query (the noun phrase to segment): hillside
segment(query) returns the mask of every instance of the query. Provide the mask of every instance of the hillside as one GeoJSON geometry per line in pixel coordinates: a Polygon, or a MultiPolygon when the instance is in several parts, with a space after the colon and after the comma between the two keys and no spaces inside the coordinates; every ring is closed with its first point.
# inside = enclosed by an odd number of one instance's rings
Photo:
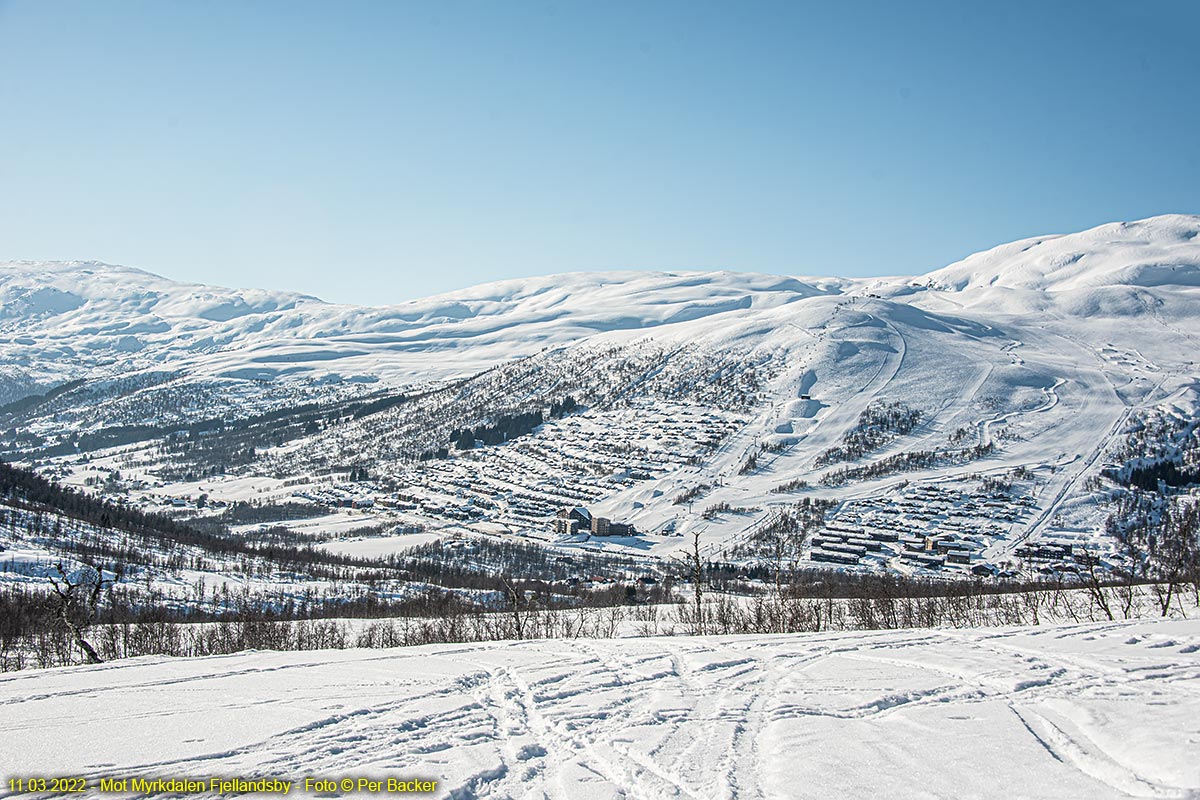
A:
{"type": "Polygon", "coordinates": [[[171,281],[140,270],[91,262],[11,262],[0,265],[0,356],[37,382],[63,375],[106,374],[119,359],[121,375],[131,368],[160,369],[165,365],[218,378],[314,377],[407,382],[420,377],[460,375],[605,331],[655,328],[750,308],[762,309],[837,290],[843,282],[828,278],[814,285],[776,276],[733,273],[593,273],[504,281],[392,306],[365,308],[332,304],[294,293],[212,287],[171,281]]]}
{"type": "Polygon", "coordinates": [[[1190,514],[1186,477],[1196,469],[1199,377],[1193,355],[1200,336],[1200,217],[1174,215],[1006,244],[922,276],[884,279],[797,278],[733,273],[600,273],[511,280],[394,306],[360,309],[281,292],[219,289],[171,282],[140,271],[87,263],[0,266],[0,353],[5,363],[0,452],[68,481],[135,504],[203,518],[233,504],[305,505],[311,518],[294,529],[319,537],[355,527],[407,533],[327,545],[343,552],[385,555],[410,549],[414,530],[435,538],[515,537],[564,551],[609,551],[652,560],[677,554],[697,534],[708,558],[747,564],[762,563],[775,522],[803,504],[823,509],[796,556],[806,564],[951,576],[1069,572],[1097,558],[1106,570],[1141,569],[1115,548],[1109,530],[1135,524],[1151,539],[1165,509],[1190,514]],[[556,512],[576,506],[635,527],[637,537],[562,536],[551,528],[556,512]],[[1176,476],[1133,512],[1130,481],[1136,468],[1176,476]]]}

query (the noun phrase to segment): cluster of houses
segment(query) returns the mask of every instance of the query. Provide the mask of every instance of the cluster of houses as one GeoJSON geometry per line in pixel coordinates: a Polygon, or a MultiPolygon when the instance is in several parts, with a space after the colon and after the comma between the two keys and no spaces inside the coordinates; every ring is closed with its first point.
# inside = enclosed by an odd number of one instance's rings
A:
{"type": "Polygon", "coordinates": [[[929,569],[941,569],[945,564],[971,565],[973,553],[981,549],[976,542],[963,539],[952,533],[941,533],[923,536],[899,533],[893,530],[862,527],[833,522],[827,524],[821,534],[812,538],[811,561],[841,564],[858,564],[862,558],[873,555],[886,559],[898,554],[901,559],[913,566],[929,569]]]}
{"type": "Polygon", "coordinates": [[[810,557],[812,561],[846,565],[858,564],[864,560],[890,561],[895,558],[907,566],[930,570],[957,568],[980,576],[997,574],[997,568],[983,561],[983,552],[995,542],[1009,537],[1009,525],[1028,517],[1033,498],[1019,493],[982,489],[961,485],[905,485],[883,496],[850,501],[844,504],[819,535],[812,536],[810,557]]]}
{"type": "Polygon", "coordinates": [[[950,532],[941,532],[935,534],[904,538],[901,542],[903,549],[900,555],[901,559],[917,566],[933,569],[938,569],[947,564],[970,566],[974,556],[984,548],[978,541],[950,532]]]}
{"type": "Polygon", "coordinates": [[[1013,554],[1035,566],[1040,573],[1051,575],[1058,573],[1077,573],[1081,570],[1076,559],[1086,554],[1086,548],[1079,544],[1068,542],[1058,542],[1044,539],[1018,546],[1013,554]]]}
{"type": "Polygon", "coordinates": [[[209,501],[207,495],[201,495],[197,497],[189,497],[146,495],[135,501],[144,507],[163,506],[178,510],[212,508],[224,508],[228,503],[220,500],[209,501]]]}
{"type": "Polygon", "coordinates": [[[325,486],[294,492],[292,497],[319,505],[331,510],[344,508],[365,509],[373,508],[376,504],[376,498],[371,495],[347,491],[343,489],[331,486],[325,486]]]}
{"type": "Polygon", "coordinates": [[[553,530],[557,535],[564,536],[585,532],[595,536],[631,536],[638,535],[634,525],[613,521],[608,518],[594,515],[583,507],[561,508],[553,521],[553,530]]]}
{"type": "Polygon", "coordinates": [[[883,553],[883,542],[894,542],[899,538],[895,532],[879,529],[866,530],[862,527],[829,522],[821,534],[812,537],[810,558],[814,561],[829,563],[848,564],[857,564],[862,557],[869,553],[883,553]]]}
{"type": "MultiPolygon", "coordinates": [[[[873,555],[885,560],[898,554],[901,560],[912,566],[928,569],[940,569],[946,565],[972,566],[983,547],[977,540],[951,532],[942,532],[920,535],[908,533],[902,534],[892,530],[854,526],[834,522],[828,523],[820,535],[812,537],[810,557],[813,561],[848,565],[857,564],[865,557],[873,555]]],[[[975,574],[991,574],[990,568],[985,568],[975,574]]]]}

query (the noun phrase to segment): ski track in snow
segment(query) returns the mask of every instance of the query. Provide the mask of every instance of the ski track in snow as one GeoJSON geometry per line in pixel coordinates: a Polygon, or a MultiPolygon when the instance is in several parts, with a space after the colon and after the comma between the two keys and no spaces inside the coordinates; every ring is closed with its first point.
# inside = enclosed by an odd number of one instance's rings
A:
{"type": "Polygon", "coordinates": [[[0,779],[20,775],[271,776],[302,781],[305,776],[405,775],[439,780],[437,798],[618,798],[987,797],[1200,797],[1200,620],[1145,620],[1057,627],[869,632],[797,635],[544,641],[298,653],[255,652],[209,659],[141,658],[94,667],[0,675],[0,779]]]}

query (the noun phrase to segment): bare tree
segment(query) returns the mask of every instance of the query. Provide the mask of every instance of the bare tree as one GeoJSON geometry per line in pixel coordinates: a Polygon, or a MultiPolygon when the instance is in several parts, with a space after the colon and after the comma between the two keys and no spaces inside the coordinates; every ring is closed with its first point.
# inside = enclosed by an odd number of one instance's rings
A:
{"type": "Polygon", "coordinates": [[[1147,579],[1149,566],[1145,546],[1145,538],[1140,531],[1128,531],[1118,538],[1119,552],[1124,556],[1128,567],[1123,571],[1121,584],[1117,586],[1123,617],[1128,620],[1133,614],[1133,608],[1138,592],[1137,587],[1139,582],[1143,582],[1147,579]]]}
{"type": "Polygon", "coordinates": [[[526,615],[523,606],[525,602],[524,593],[518,590],[506,579],[501,576],[500,580],[504,588],[506,599],[510,606],[510,611],[512,618],[512,633],[516,639],[521,640],[525,638],[525,629],[526,615]]]}
{"type": "MultiPolygon", "coordinates": [[[[700,541],[701,531],[697,529],[692,532],[693,541],[691,548],[682,555],[677,554],[675,558],[680,562],[690,575],[694,593],[691,616],[692,635],[702,635],[705,631],[705,627],[702,583],[704,575],[704,564],[701,556],[700,541]]],[[[687,616],[681,599],[680,616],[687,616]]]]}
{"type": "Polygon", "coordinates": [[[1150,540],[1149,557],[1154,578],[1153,591],[1163,617],[1168,615],[1172,601],[1184,592],[1185,587],[1189,582],[1196,588],[1196,567],[1200,559],[1200,545],[1196,542],[1196,508],[1183,505],[1174,515],[1169,507],[1164,512],[1158,529],[1150,540]]]}
{"type": "Polygon", "coordinates": [[[87,564],[78,576],[68,575],[61,562],[54,566],[60,578],[50,577],[50,581],[58,598],[58,615],[71,632],[75,642],[90,663],[95,664],[104,663],[102,659],[84,635],[96,618],[104,589],[112,586],[121,578],[119,573],[110,579],[105,579],[102,570],[87,564]]]}
{"type": "Polygon", "coordinates": [[[808,534],[808,525],[800,516],[781,510],[763,532],[767,539],[767,550],[772,566],[774,585],[773,608],[775,632],[788,632],[793,627],[789,605],[789,596],[794,597],[798,566],[808,534]]]}
{"type": "Polygon", "coordinates": [[[1085,548],[1081,548],[1076,552],[1075,559],[1085,570],[1083,574],[1084,582],[1092,601],[1107,617],[1111,621],[1115,619],[1105,591],[1105,587],[1101,572],[1100,558],[1093,552],[1085,548]]]}

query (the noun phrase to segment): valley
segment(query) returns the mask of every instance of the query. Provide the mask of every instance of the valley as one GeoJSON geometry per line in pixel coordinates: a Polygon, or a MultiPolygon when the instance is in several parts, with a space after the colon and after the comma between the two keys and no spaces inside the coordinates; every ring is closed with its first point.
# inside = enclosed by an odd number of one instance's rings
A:
{"type": "MultiPolygon", "coordinates": [[[[792,278],[731,273],[596,273],[507,281],[397,306],[357,309],[294,294],[180,285],[139,271],[90,263],[0,265],[2,388],[0,443],[4,458],[113,502],[254,537],[264,532],[327,552],[399,558],[435,543],[456,545],[467,569],[478,542],[519,542],[559,558],[615,558],[662,576],[693,548],[711,562],[752,570],[764,566],[762,532],[800,503],[819,503],[826,511],[803,531],[791,557],[794,568],[896,573],[932,579],[1071,576],[1093,561],[1114,574],[1136,567],[1111,534],[1133,468],[1169,464],[1184,473],[1196,467],[1200,374],[1194,360],[1200,310],[1200,217],[1169,216],[1005,245],[920,277],[887,279],[792,278]],[[1150,443],[1157,456],[1135,455],[1130,446],[1156,421],[1171,421],[1150,443]],[[558,517],[577,507],[588,524],[561,525],[558,517]]],[[[63,554],[49,538],[18,539],[15,522],[2,535],[11,574],[43,575],[63,554]]],[[[1160,510],[1190,503],[1188,489],[1162,485],[1154,501],[1160,510]]]]}

